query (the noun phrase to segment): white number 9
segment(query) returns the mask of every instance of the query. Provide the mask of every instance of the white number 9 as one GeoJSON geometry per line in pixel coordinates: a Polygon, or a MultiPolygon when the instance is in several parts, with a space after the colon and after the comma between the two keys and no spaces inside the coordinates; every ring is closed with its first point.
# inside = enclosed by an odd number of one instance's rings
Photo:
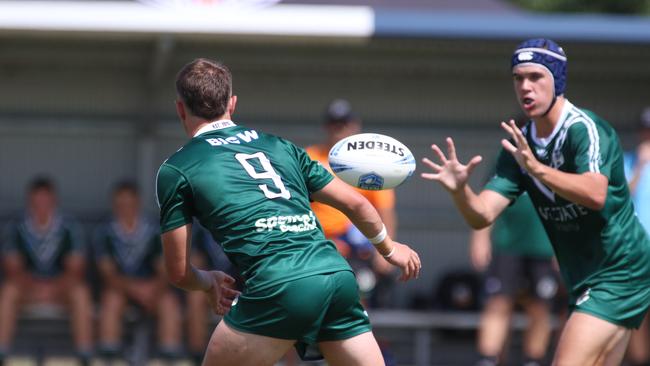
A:
{"type": "Polygon", "coordinates": [[[280,177],[273,168],[270,161],[263,152],[256,152],[258,153],[250,154],[239,153],[234,156],[251,177],[255,179],[271,179],[276,188],[280,191],[278,193],[270,191],[267,184],[260,184],[259,187],[267,198],[272,199],[281,198],[290,199],[291,195],[289,190],[287,190],[280,177]],[[253,166],[247,161],[251,159],[258,159],[261,165],[264,170],[261,172],[257,172],[253,166]]]}

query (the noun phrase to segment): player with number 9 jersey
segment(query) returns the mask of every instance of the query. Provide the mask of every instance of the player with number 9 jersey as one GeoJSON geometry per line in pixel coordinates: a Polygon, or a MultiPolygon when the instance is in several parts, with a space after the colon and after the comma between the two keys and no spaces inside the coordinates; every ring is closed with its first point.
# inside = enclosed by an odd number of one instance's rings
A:
{"type": "Polygon", "coordinates": [[[225,66],[206,59],[198,59],[182,68],[176,79],[177,94],[176,110],[190,141],[160,166],[157,179],[157,194],[160,210],[165,265],[171,282],[187,291],[204,291],[215,313],[225,316],[211,337],[204,361],[204,365],[274,365],[294,344],[304,359],[323,356],[332,364],[378,365],[384,363],[378,345],[371,332],[368,317],[360,303],[356,282],[350,267],[338,253],[334,244],[326,239],[310,205],[311,199],[331,205],[344,212],[390,263],[402,269],[402,281],[417,277],[421,267],[419,256],[408,246],[392,241],[378,213],[365,198],[332,175],[317,162],[312,161],[304,151],[286,140],[235,124],[231,119],[237,100],[232,93],[231,74],[225,66]],[[241,294],[232,288],[235,279],[220,271],[203,271],[194,267],[189,258],[193,217],[209,231],[244,277],[245,285],[241,294]]]}
{"type": "Polygon", "coordinates": [[[338,254],[334,244],[325,238],[319,223],[311,210],[307,192],[317,192],[334,178],[321,164],[311,160],[304,151],[286,140],[235,124],[230,121],[218,121],[205,127],[187,144],[161,165],[158,175],[158,196],[160,200],[162,230],[165,231],[191,222],[193,214],[222,246],[229,259],[241,270],[248,289],[258,289],[314,274],[351,270],[345,259],[338,254]],[[175,209],[175,204],[187,198],[192,202],[181,210],[175,209]],[[201,192],[200,197],[192,192],[201,192]]]}

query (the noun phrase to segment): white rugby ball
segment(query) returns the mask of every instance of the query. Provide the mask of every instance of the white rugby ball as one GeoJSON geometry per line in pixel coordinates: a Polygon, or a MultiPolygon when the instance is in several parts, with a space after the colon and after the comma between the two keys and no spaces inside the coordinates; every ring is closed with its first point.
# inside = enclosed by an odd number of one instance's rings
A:
{"type": "Polygon", "coordinates": [[[331,169],[341,180],[355,187],[367,190],[374,190],[391,189],[403,183],[414,172],[416,165],[414,157],[410,150],[402,143],[391,137],[374,133],[363,133],[344,138],[335,144],[330,151],[328,156],[331,169]]]}

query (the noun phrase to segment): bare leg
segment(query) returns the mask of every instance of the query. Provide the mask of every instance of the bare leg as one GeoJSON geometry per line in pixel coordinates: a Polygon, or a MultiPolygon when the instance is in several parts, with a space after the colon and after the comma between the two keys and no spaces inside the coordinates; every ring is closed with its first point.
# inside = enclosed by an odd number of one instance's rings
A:
{"type": "Polygon", "coordinates": [[[619,366],[624,358],[625,354],[631,335],[631,329],[624,333],[624,336],[617,340],[615,339],[611,345],[612,346],[610,351],[608,351],[603,363],[603,366],[619,366]]]}
{"type": "Polygon", "coordinates": [[[180,349],[181,339],[181,325],[182,321],[180,305],[177,298],[171,290],[166,290],[163,293],[159,301],[158,312],[158,337],[159,343],[162,348],[171,350],[180,349]]]}
{"type": "Polygon", "coordinates": [[[379,347],[372,332],[367,332],[351,338],[339,341],[334,341],[320,342],[319,347],[329,365],[334,366],[369,366],[384,365],[384,360],[379,347]]]}
{"type": "Polygon", "coordinates": [[[626,347],[630,331],[624,327],[613,324],[589,314],[578,312],[577,311],[572,313],[565,325],[558,346],[553,363],[554,366],[567,366],[582,365],[586,366],[597,365],[602,365],[606,362],[614,362],[621,347],[626,347]]]}
{"type": "Polygon", "coordinates": [[[500,357],[507,339],[509,332],[511,318],[513,307],[512,301],[509,297],[502,295],[496,295],[489,298],[482,313],[481,318],[478,340],[478,345],[479,353],[484,356],[495,357],[500,357]]]}
{"type": "Polygon", "coordinates": [[[14,281],[7,280],[2,286],[0,292],[0,349],[7,350],[10,346],[14,334],[17,318],[17,314],[21,296],[20,286],[14,281]]]}
{"type": "MultiPolygon", "coordinates": [[[[71,314],[71,324],[75,340],[75,344],[78,350],[87,352],[91,350],[93,345],[92,314],[92,303],[89,290],[84,284],[74,284],[71,289],[67,289],[67,301],[71,314]]],[[[59,289],[65,293],[66,288],[59,289]]]]}
{"type": "Polygon", "coordinates": [[[109,346],[115,346],[119,344],[122,336],[122,316],[124,311],[126,300],[124,294],[112,289],[107,289],[102,292],[99,325],[99,337],[102,345],[109,346]]]}
{"type": "Polygon", "coordinates": [[[527,357],[538,360],[543,359],[547,351],[551,333],[550,320],[550,313],[548,305],[542,301],[534,300],[528,303],[525,308],[528,316],[529,324],[524,336],[524,352],[527,357]]]}
{"type": "Polygon", "coordinates": [[[632,333],[627,354],[629,362],[633,364],[641,364],[650,362],[650,325],[649,317],[647,314],[642,324],[638,330],[633,330],[632,333]]]}
{"type": "Polygon", "coordinates": [[[279,339],[241,332],[231,328],[222,320],[215,330],[209,342],[205,357],[203,362],[203,366],[273,366],[293,345],[296,340],[279,339]]]}
{"type": "Polygon", "coordinates": [[[186,310],[188,346],[190,352],[194,354],[202,354],[206,348],[207,342],[207,336],[208,306],[207,299],[204,293],[197,291],[186,292],[186,310]]]}

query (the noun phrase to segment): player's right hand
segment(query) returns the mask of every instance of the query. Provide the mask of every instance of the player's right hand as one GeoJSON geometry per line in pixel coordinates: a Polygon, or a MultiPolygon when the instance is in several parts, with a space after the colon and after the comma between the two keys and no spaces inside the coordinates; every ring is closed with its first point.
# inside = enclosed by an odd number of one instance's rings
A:
{"type": "Polygon", "coordinates": [[[393,255],[385,259],[390,263],[400,268],[402,272],[400,279],[402,281],[407,281],[410,279],[419,277],[419,275],[421,268],[421,262],[418,254],[408,246],[397,242],[393,242],[394,248],[393,255]]]}
{"type": "Polygon", "coordinates": [[[209,289],[205,291],[208,298],[208,301],[213,311],[218,315],[224,316],[230,309],[235,298],[240,295],[239,291],[233,289],[236,281],[229,275],[221,271],[208,271],[212,278],[212,285],[209,289]]]}
{"type": "Polygon", "coordinates": [[[471,173],[475,167],[482,160],[481,156],[475,156],[465,165],[459,162],[456,155],[455,144],[449,136],[446,140],[448,157],[444,154],[438,146],[434,143],[431,147],[438,157],[439,163],[435,163],[427,158],[423,158],[423,163],[432,169],[434,173],[421,173],[421,177],[425,179],[437,181],[447,190],[452,193],[461,191],[465,186],[471,173]]]}

